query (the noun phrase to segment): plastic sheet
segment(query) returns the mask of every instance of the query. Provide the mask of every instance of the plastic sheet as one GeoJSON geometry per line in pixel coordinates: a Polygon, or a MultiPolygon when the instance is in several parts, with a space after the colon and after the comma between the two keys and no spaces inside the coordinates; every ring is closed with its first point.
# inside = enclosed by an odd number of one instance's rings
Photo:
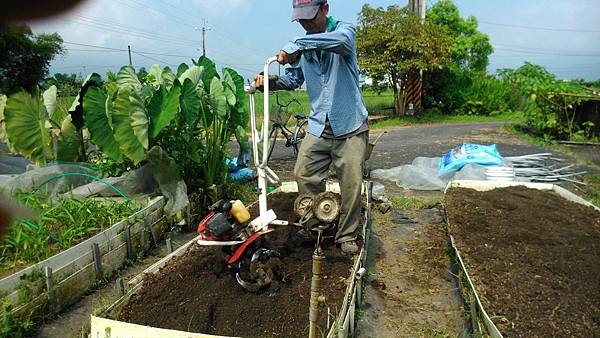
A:
{"type": "Polygon", "coordinates": [[[438,174],[439,163],[441,158],[416,157],[410,165],[404,165],[388,169],[378,169],[371,172],[371,178],[393,181],[399,186],[403,188],[416,190],[433,191],[437,190],[443,191],[449,182],[456,179],[467,180],[486,180],[486,167],[484,166],[470,164],[466,165],[460,170],[441,177],[438,174]]]}

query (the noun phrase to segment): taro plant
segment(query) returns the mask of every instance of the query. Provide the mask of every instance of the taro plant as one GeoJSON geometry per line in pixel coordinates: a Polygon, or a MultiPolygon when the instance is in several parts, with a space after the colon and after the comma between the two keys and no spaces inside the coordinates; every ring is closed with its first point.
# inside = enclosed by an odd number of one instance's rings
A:
{"type": "Polygon", "coordinates": [[[221,79],[214,64],[210,59],[202,57],[190,67],[184,64],[179,66],[175,75],[168,67],[162,69],[157,65],[152,66],[142,81],[131,66],[124,66],[109,83],[92,85],[83,96],[83,119],[93,141],[104,155],[117,162],[131,160],[135,166],[147,160],[150,150],[158,146],[168,155],[162,159],[175,164],[180,175],[186,178],[192,189],[199,188],[212,191],[215,199],[218,192],[216,187],[224,183],[227,171],[225,163],[230,140],[234,134],[244,151],[249,149],[245,131],[248,121],[247,104],[242,77],[232,69],[225,68],[221,79]]]}
{"type": "Polygon", "coordinates": [[[9,145],[12,150],[21,154],[34,162],[44,165],[51,160],[77,161],[82,153],[82,135],[78,133],[71,119],[71,115],[67,113],[66,109],[57,104],[57,88],[52,86],[42,93],[35,87],[31,93],[21,90],[7,97],[0,98],[0,115],[2,122],[0,129],[0,138],[9,145]]]}

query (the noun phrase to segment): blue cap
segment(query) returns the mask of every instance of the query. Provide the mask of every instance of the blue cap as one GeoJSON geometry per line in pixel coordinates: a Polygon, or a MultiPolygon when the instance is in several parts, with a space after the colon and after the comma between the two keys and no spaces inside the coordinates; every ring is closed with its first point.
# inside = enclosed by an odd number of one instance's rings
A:
{"type": "Polygon", "coordinates": [[[327,0],[293,0],[293,6],[292,21],[303,20],[309,20],[313,19],[316,15],[321,5],[327,3],[327,0]]]}

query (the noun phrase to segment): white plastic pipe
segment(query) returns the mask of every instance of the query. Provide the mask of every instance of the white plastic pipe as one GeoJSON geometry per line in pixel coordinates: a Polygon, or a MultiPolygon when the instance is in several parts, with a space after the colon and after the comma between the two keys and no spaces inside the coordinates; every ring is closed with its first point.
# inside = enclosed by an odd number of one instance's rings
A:
{"type": "Polygon", "coordinates": [[[277,62],[277,55],[267,60],[264,65],[263,75],[265,80],[264,83],[264,102],[262,136],[263,145],[262,162],[257,166],[259,195],[259,207],[260,215],[265,215],[268,209],[267,204],[266,177],[265,167],[267,166],[268,156],[268,136],[269,128],[268,128],[270,119],[269,112],[269,67],[272,63],[277,62]]]}

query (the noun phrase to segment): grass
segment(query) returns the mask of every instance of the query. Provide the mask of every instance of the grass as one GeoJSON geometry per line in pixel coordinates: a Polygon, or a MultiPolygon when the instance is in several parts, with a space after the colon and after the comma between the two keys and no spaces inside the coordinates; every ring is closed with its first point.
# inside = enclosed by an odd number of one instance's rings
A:
{"type": "MultiPolygon", "coordinates": [[[[280,103],[289,102],[295,99],[300,103],[298,104],[292,103],[289,107],[289,114],[302,114],[309,115],[311,111],[311,108],[307,92],[305,91],[294,91],[290,92],[286,91],[279,91],[275,94],[279,97],[280,103]]],[[[390,91],[385,91],[380,94],[370,91],[365,91],[363,94],[364,101],[367,109],[371,114],[380,110],[389,108],[394,106],[393,93],[390,91]]],[[[261,120],[264,109],[263,104],[264,94],[259,92],[255,94],[255,106],[257,119],[261,120]]],[[[270,100],[270,111],[271,117],[275,117],[278,108],[276,102],[275,95],[271,95],[270,100]]]]}
{"type": "Polygon", "coordinates": [[[29,265],[43,260],[88,238],[137,211],[139,207],[129,202],[111,201],[103,201],[91,199],[85,199],[61,198],[54,200],[32,193],[18,193],[15,198],[37,213],[36,219],[28,220],[19,220],[11,225],[7,234],[0,243],[0,275],[29,265]]]}
{"type": "Polygon", "coordinates": [[[600,207],[600,174],[596,174],[592,175],[586,175],[585,180],[588,185],[584,188],[585,193],[584,197],[596,206],[600,207]]]}
{"type": "Polygon", "coordinates": [[[247,206],[252,203],[258,200],[258,195],[256,181],[252,180],[252,181],[243,182],[237,181],[230,181],[225,185],[224,192],[224,196],[231,200],[239,200],[243,202],[245,206],[247,206]]]}
{"type": "Polygon", "coordinates": [[[370,127],[374,129],[399,126],[405,126],[419,124],[442,123],[462,123],[485,122],[520,122],[523,118],[521,114],[511,112],[507,112],[495,115],[488,116],[474,115],[448,115],[428,112],[424,112],[416,116],[394,117],[386,120],[374,123],[370,127]]]}
{"type": "Polygon", "coordinates": [[[398,209],[405,210],[414,210],[425,209],[433,207],[441,202],[441,199],[421,199],[412,197],[400,196],[391,196],[390,200],[393,206],[398,209]]]}

